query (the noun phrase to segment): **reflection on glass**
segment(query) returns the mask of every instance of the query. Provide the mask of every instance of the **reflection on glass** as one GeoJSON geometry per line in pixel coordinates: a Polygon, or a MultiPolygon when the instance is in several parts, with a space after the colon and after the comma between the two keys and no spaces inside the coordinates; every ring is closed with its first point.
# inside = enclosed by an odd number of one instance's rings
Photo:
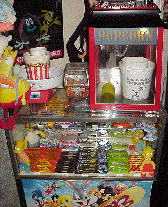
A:
{"type": "Polygon", "coordinates": [[[100,45],[95,45],[95,50],[97,55],[95,56],[96,60],[96,65],[95,69],[96,75],[96,103],[111,103],[134,104],[154,104],[155,73],[156,55],[156,45],[126,44],[121,45],[119,44],[102,44],[100,45]]]}

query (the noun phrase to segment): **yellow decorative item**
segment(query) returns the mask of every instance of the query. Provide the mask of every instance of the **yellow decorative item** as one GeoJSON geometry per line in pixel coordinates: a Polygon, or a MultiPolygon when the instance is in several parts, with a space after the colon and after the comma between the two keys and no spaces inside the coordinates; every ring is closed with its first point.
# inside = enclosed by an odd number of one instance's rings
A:
{"type": "Polygon", "coordinates": [[[29,96],[30,92],[30,87],[28,82],[24,79],[16,75],[13,75],[12,72],[14,61],[17,54],[17,51],[12,51],[13,48],[11,47],[7,47],[1,57],[0,64],[0,107],[4,108],[6,110],[5,113],[5,118],[8,118],[7,111],[8,108],[14,108],[14,116],[17,117],[16,113],[18,105],[25,105],[26,103],[26,98],[29,96]]]}
{"type": "Polygon", "coordinates": [[[132,135],[132,141],[134,145],[138,144],[136,143],[142,140],[142,137],[144,137],[144,131],[140,130],[136,130],[132,135]]]}
{"type": "Polygon", "coordinates": [[[16,143],[15,149],[15,153],[18,154],[19,158],[20,163],[21,162],[24,162],[28,165],[30,166],[30,162],[28,157],[24,150],[27,149],[27,141],[26,138],[23,142],[23,140],[17,140],[16,143]]]}
{"type": "Polygon", "coordinates": [[[115,89],[114,84],[113,86],[109,80],[108,83],[105,83],[102,88],[101,97],[101,102],[104,103],[113,103],[115,100],[115,89]]]}
{"type": "Polygon", "coordinates": [[[18,160],[20,163],[19,171],[20,170],[25,170],[28,174],[30,171],[30,162],[29,158],[26,153],[25,150],[26,148],[27,150],[27,141],[26,138],[23,142],[23,140],[18,140],[16,141],[15,152],[18,156],[18,160]]]}
{"type": "Polygon", "coordinates": [[[142,174],[142,177],[150,176],[152,177],[154,176],[155,164],[151,159],[152,159],[154,150],[151,147],[147,146],[147,147],[143,149],[142,156],[144,157],[144,161],[143,161],[141,166],[140,167],[141,172],[142,170],[141,176],[142,174]]]}
{"type": "Polygon", "coordinates": [[[17,54],[17,51],[12,52],[11,49],[12,51],[12,47],[7,47],[4,52],[2,56],[1,55],[0,70],[0,74],[5,76],[8,77],[10,76],[14,62],[14,60],[17,54]]]}

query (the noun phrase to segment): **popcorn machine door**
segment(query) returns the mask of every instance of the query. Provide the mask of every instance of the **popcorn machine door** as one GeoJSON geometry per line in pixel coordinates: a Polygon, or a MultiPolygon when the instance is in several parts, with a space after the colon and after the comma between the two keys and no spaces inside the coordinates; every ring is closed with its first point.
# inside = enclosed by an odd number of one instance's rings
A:
{"type": "Polygon", "coordinates": [[[89,47],[90,63],[89,70],[90,68],[90,108],[94,110],[141,110],[160,111],[160,97],[162,69],[162,60],[163,38],[163,27],[153,27],[121,28],[93,28],[92,26],[89,30],[89,37],[90,43],[89,47]]]}

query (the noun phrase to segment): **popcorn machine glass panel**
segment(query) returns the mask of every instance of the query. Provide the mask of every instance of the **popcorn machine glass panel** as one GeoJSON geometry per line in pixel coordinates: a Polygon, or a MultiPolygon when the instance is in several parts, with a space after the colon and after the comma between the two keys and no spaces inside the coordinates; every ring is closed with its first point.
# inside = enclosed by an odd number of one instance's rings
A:
{"type": "Polygon", "coordinates": [[[152,110],[156,111],[160,109],[160,88],[161,84],[162,62],[163,28],[150,28],[89,28],[89,37],[90,43],[89,47],[90,61],[90,108],[94,110],[104,109],[129,110],[152,110]]]}

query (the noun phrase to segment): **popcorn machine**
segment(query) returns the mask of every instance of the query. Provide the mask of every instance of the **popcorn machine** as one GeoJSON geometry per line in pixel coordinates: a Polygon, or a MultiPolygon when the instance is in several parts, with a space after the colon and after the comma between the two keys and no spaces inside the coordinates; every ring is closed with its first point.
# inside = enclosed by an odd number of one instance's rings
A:
{"type": "Polygon", "coordinates": [[[89,34],[90,75],[90,108],[93,110],[132,110],[145,111],[159,111],[160,109],[161,86],[162,78],[163,45],[164,27],[159,15],[159,11],[155,5],[148,5],[135,6],[135,1],[133,5],[118,5],[118,7],[109,3],[97,5],[93,11],[93,17],[90,23],[89,34]]]}

